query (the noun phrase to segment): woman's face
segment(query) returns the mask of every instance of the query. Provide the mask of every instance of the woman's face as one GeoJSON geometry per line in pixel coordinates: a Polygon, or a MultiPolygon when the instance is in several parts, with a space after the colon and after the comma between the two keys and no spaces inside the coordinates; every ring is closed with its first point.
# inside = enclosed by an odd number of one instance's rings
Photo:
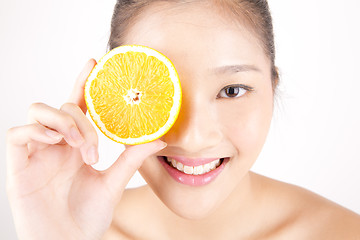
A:
{"type": "Polygon", "coordinates": [[[153,5],[143,12],[131,27],[125,38],[124,44],[136,44],[148,46],[161,52],[173,62],[180,78],[183,94],[182,105],[178,119],[168,133],[161,138],[169,145],[156,155],[146,159],[139,171],[149,185],[166,206],[178,215],[190,219],[200,219],[215,211],[225,200],[234,194],[236,188],[247,175],[251,167],[261,151],[268,132],[272,116],[273,104],[273,95],[270,71],[270,63],[257,39],[244,27],[223,17],[209,7],[197,4],[173,4],[161,3],[153,5]],[[175,158],[177,165],[186,164],[186,174],[168,165],[165,160],[175,158]],[[214,170],[203,175],[203,169],[209,170],[209,163],[215,159],[221,159],[222,164],[214,170]],[[203,165],[197,168],[198,175],[190,174],[190,167],[203,165]]]}

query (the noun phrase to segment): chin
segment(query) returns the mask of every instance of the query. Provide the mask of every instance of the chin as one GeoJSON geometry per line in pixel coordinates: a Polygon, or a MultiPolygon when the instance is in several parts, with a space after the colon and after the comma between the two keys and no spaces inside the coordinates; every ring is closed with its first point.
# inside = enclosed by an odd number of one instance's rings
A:
{"type": "MultiPolygon", "coordinates": [[[[226,199],[231,193],[236,186],[236,182],[234,179],[230,179],[232,174],[220,174],[214,182],[200,186],[195,187],[180,183],[171,178],[165,171],[161,171],[162,167],[158,168],[157,164],[150,164],[155,162],[155,158],[149,161],[146,161],[139,170],[140,173],[152,190],[166,207],[169,210],[174,214],[184,219],[195,220],[200,220],[208,217],[219,209],[226,199]]],[[[224,169],[224,172],[226,173],[228,169],[224,169]]]]}
{"type": "Polygon", "coordinates": [[[165,205],[170,210],[175,214],[180,217],[184,219],[195,220],[200,220],[206,218],[216,211],[223,202],[224,200],[212,191],[196,189],[182,191],[177,189],[177,191],[173,190],[174,191],[158,192],[154,191],[165,205]]]}

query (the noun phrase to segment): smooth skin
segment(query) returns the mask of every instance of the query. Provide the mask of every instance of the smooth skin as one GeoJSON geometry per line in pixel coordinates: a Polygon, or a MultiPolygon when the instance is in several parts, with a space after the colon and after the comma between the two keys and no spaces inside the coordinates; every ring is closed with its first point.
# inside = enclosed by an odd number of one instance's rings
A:
{"type": "Polygon", "coordinates": [[[8,192],[19,239],[173,239],[281,239],[328,239],[360,239],[360,216],[306,190],[252,173],[250,169],[261,150],[266,138],[272,118],[273,104],[273,94],[270,75],[270,64],[257,39],[246,28],[224,17],[212,8],[203,5],[189,4],[179,6],[163,3],[149,6],[130,28],[125,38],[125,44],[140,44],[155,48],[170,58],[178,71],[181,80],[184,99],[179,117],[173,128],[159,140],[139,146],[126,146],[126,150],[108,170],[100,172],[89,166],[98,160],[96,131],[85,116],[86,108],[83,97],[83,86],[86,78],[96,62],[90,59],[76,83],[71,99],[58,110],[41,103],[33,104],[29,111],[29,125],[10,129],[8,133],[8,192]],[[181,184],[172,179],[163,168],[156,157],[174,155],[189,157],[230,157],[230,161],[219,176],[210,184],[200,187],[192,187],[181,184]],[[235,98],[227,98],[220,89],[232,84],[246,84],[255,89],[235,98]],[[134,189],[123,189],[137,168],[149,185],[134,189]],[[256,70],[230,71],[213,71],[216,68],[236,64],[244,64],[255,66],[256,70]],[[164,149],[163,141],[168,144],[164,149]]]}

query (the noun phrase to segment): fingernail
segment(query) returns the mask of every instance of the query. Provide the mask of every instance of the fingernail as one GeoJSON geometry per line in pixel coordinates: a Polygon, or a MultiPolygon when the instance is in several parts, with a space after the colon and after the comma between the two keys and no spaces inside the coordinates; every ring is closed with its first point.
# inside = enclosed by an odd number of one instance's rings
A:
{"type": "Polygon", "coordinates": [[[81,144],[84,140],[84,139],[81,135],[77,129],[78,128],[72,127],[70,130],[70,136],[73,141],[77,144],[81,144]]]}
{"type": "Polygon", "coordinates": [[[45,130],[45,134],[50,137],[56,140],[60,140],[62,137],[62,135],[57,132],[56,132],[52,130],[45,130]]]}
{"type": "Polygon", "coordinates": [[[161,142],[160,149],[160,150],[165,148],[167,145],[167,143],[165,142],[161,142]]]}
{"type": "Polygon", "coordinates": [[[91,166],[92,165],[96,163],[97,163],[98,159],[98,152],[96,147],[95,146],[91,146],[87,151],[87,154],[88,162],[91,166]]]}

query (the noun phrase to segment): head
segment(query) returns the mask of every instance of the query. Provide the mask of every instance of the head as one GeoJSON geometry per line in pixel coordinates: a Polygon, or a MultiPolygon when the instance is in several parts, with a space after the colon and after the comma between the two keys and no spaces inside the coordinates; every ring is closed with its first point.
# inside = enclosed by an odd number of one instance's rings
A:
{"type": "Polygon", "coordinates": [[[197,219],[205,217],[218,209],[225,200],[230,197],[248,174],[251,167],[260,153],[266,138],[272,120],[274,91],[279,80],[274,62],[275,57],[272,21],[266,0],[123,0],[119,0],[115,8],[111,26],[110,49],[126,44],[135,44],[148,46],[165,54],[174,64],[178,72],[182,86],[183,100],[179,116],[174,126],[161,139],[169,145],[164,150],[145,160],[139,171],[152,189],[168,208],[181,217],[192,219],[197,219]],[[222,158],[226,161],[220,174],[209,183],[199,186],[191,186],[175,181],[168,173],[160,162],[160,156],[177,156],[189,159],[212,158],[222,158]]]}

